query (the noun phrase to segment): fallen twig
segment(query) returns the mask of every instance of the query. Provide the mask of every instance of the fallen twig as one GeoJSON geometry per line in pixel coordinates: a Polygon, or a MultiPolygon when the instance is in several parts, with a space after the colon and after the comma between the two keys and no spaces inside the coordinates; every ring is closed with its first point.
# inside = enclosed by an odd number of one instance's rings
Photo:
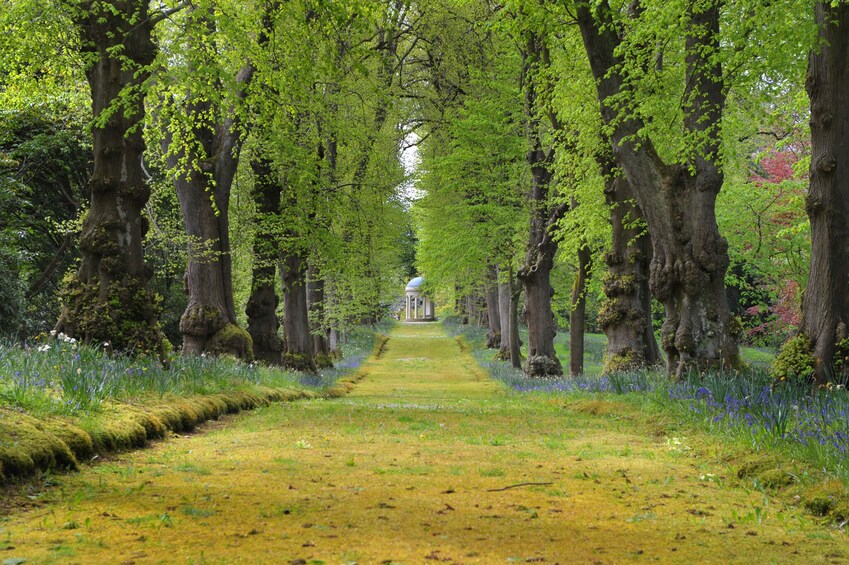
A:
{"type": "Polygon", "coordinates": [[[511,485],[501,488],[491,489],[487,489],[487,492],[493,492],[504,491],[515,488],[527,486],[539,486],[552,485],[552,482],[525,482],[511,485]]]}

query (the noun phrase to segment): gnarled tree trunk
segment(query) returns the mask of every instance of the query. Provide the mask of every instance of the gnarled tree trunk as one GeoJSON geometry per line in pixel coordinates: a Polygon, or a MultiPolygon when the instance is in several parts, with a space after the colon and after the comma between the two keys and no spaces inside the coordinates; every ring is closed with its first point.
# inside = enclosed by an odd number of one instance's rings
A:
{"type": "Polygon", "coordinates": [[[603,120],[612,127],[611,140],[614,154],[634,192],[648,224],[653,250],[650,281],[652,293],[665,306],[666,318],[661,333],[662,346],[667,353],[667,374],[680,376],[688,371],[738,367],[739,361],[735,331],[725,294],[724,278],[729,262],[726,240],[719,234],[715,214],[715,201],[723,182],[723,173],[718,164],[722,112],[725,102],[725,87],[719,60],[714,56],[718,49],[720,0],[690,4],[687,9],[685,39],[687,78],[684,90],[684,128],[688,135],[701,141],[698,153],[688,163],[668,165],[662,161],[651,141],[641,136],[642,120],[635,116],[620,116],[608,100],[622,92],[621,56],[616,52],[621,43],[608,1],[592,8],[586,0],[576,4],[577,14],[591,68],[595,77],[603,120]]]}
{"type": "Polygon", "coordinates": [[[815,4],[815,17],[824,43],[809,55],[809,70],[806,87],[811,101],[811,118],[812,150],[809,193],[806,208],[811,223],[812,251],[809,277],[803,300],[801,332],[810,342],[814,361],[814,379],[819,383],[834,381],[845,383],[849,375],[849,256],[849,98],[849,5],[842,2],[837,5],[820,1],[815,4]]]}
{"type": "Polygon", "coordinates": [[[137,127],[144,115],[144,99],[138,88],[150,77],[149,67],[157,51],[151,39],[152,23],[146,2],[114,2],[90,3],[76,22],[81,38],[83,51],[92,55],[92,62],[86,73],[91,88],[93,115],[98,118],[108,116],[103,124],[92,127],[94,163],[91,181],[91,205],[84,221],[80,240],[81,262],[79,270],[62,291],[63,309],[55,329],[88,343],[109,342],[114,350],[163,356],[164,338],[158,322],[159,310],[156,299],[147,285],[153,272],[144,262],[142,241],[147,230],[147,222],[141,213],[151,194],[141,167],[145,146],[141,128],[137,127]]]}
{"type": "Polygon", "coordinates": [[[282,361],[283,341],[278,333],[280,325],[277,314],[279,302],[275,286],[277,254],[274,238],[268,224],[277,216],[280,203],[280,184],[274,173],[270,162],[258,157],[252,160],[251,164],[254,174],[254,198],[257,209],[257,232],[254,243],[254,265],[252,275],[251,293],[246,308],[248,323],[247,331],[251,335],[255,359],[274,365],[280,365],[282,361]]]}
{"type": "MultiPolygon", "coordinates": [[[[180,321],[184,355],[195,355],[207,352],[214,354],[228,354],[248,360],[253,360],[251,334],[238,326],[233,295],[231,250],[229,236],[229,202],[232,182],[236,172],[242,140],[239,121],[233,108],[217,108],[207,94],[191,93],[184,110],[192,118],[191,140],[182,147],[168,147],[176,137],[172,136],[162,142],[169,166],[175,174],[174,182],[189,241],[189,251],[185,279],[188,296],[188,305],[180,321]]],[[[238,72],[234,82],[240,87],[239,98],[244,99],[255,70],[252,64],[246,64],[238,72]]],[[[214,13],[210,13],[200,20],[208,27],[211,36],[215,31],[214,13]]],[[[261,41],[267,40],[266,33],[261,33],[261,41]]],[[[266,13],[266,29],[269,24],[266,13]]]]}
{"type": "Polygon", "coordinates": [[[599,323],[608,339],[605,373],[640,369],[656,365],[661,361],[659,348],[653,332],[651,313],[651,295],[649,287],[649,270],[652,254],[650,238],[638,222],[643,216],[633,201],[633,195],[626,179],[620,175],[613,177],[613,171],[607,171],[610,175],[605,192],[610,209],[610,219],[612,227],[612,248],[605,258],[608,268],[602,284],[606,300],[599,314],[599,323]]]}

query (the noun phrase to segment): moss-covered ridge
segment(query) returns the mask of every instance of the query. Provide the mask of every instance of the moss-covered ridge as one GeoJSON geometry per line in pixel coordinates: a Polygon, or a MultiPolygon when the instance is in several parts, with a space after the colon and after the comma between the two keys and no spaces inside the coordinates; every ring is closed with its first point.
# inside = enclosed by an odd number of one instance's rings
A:
{"type": "MultiPolygon", "coordinates": [[[[52,418],[40,419],[15,410],[0,407],[0,484],[27,477],[52,469],[76,470],[95,456],[144,447],[150,440],[161,439],[169,434],[190,431],[203,422],[217,419],[221,416],[268,405],[272,403],[318,398],[335,398],[348,394],[358,382],[367,375],[363,368],[337,381],[333,386],[317,391],[282,388],[256,387],[248,391],[181,397],[177,396],[165,397],[154,403],[108,403],[102,412],[88,418],[52,418]]],[[[377,335],[373,356],[380,356],[389,337],[377,335]]]]}

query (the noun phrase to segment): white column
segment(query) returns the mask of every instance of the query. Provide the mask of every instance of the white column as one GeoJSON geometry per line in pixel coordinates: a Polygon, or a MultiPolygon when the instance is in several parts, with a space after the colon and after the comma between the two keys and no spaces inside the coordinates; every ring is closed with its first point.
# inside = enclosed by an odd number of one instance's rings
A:
{"type": "Polygon", "coordinates": [[[406,293],[405,298],[405,319],[409,320],[410,316],[410,295],[406,293]]]}
{"type": "Polygon", "coordinates": [[[415,299],[414,308],[414,316],[417,320],[418,318],[418,296],[415,296],[414,301],[415,299]]]}

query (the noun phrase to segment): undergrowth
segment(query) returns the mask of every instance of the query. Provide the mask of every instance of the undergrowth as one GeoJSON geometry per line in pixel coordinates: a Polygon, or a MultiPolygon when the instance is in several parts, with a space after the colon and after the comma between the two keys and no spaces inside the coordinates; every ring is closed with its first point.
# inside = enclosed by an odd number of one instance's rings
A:
{"type": "Polygon", "coordinates": [[[245,363],[233,358],[201,356],[176,356],[163,365],[157,358],[110,355],[105,350],[109,347],[82,345],[62,334],[54,338],[44,337],[31,344],[23,346],[0,344],[0,406],[21,410],[38,417],[96,412],[106,400],[135,401],[166,396],[186,396],[248,390],[259,387],[302,389],[320,389],[333,386],[339,378],[352,372],[368,357],[376,336],[371,328],[358,328],[351,332],[342,347],[344,356],[331,368],[314,375],[283,370],[279,368],[245,363]]]}

